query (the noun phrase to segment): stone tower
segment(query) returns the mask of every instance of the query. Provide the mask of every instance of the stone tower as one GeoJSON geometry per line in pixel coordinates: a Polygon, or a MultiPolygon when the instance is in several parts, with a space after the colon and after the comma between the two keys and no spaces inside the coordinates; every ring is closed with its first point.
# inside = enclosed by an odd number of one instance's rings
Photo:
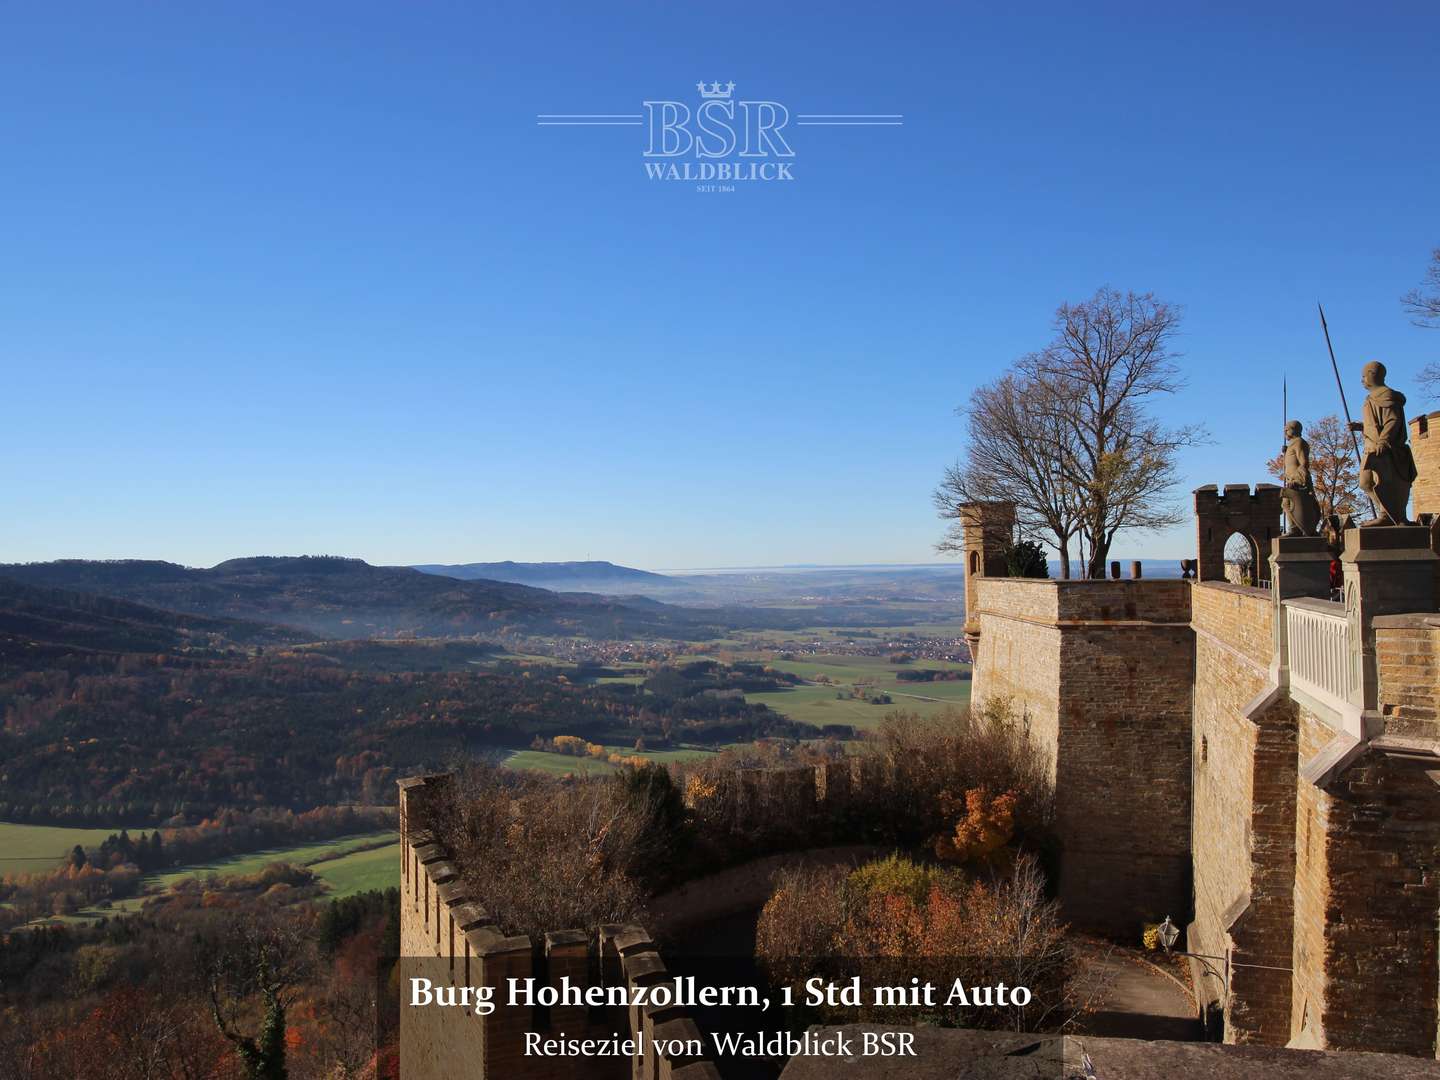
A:
{"type": "Polygon", "coordinates": [[[1197,530],[1198,576],[1200,581],[1224,581],[1225,545],[1232,534],[1239,533],[1251,542],[1257,573],[1270,553],[1272,539],[1281,533],[1281,487],[1263,482],[1255,486],[1253,494],[1248,484],[1226,485],[1222,491],[1212,484],[1197,489],[1193,492],[1197,530]]]}
{"type": "Polygon", "coordinates": [[[966,621],[965,638],[973,661],[978,663],[979,623],[977,618],[976,583],[980,577],[1008,577],[1005,551],[1012,540],[1015,521],[1015,505],[1003,502],[970,503],[960,509],[964,540],[966,621]]]}

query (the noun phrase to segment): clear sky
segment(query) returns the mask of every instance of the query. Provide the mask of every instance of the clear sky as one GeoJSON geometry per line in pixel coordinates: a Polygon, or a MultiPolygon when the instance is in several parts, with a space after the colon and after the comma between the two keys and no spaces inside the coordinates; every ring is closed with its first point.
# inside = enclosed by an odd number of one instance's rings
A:
{"type": "MultiPolygon", "coordinates": [[[[1288,373],[1293,414],[1310,420],[1339,407],[1314,308],[1323,299],[1354,403],[1362,361],[1378,356],[1419,406],[1412,375],[1440,353],[1440,332],[1412,328],[1398,304],[1440,242],[1440,142],[1435,133],[1440,6],[1433,3],[1246,5],[1028,5],[1022,17],[993,4],[12,3],[5,6],[0,58],[0,561],[143,555],[199,565],[256,553],[338,553],[385,563],[602,558],[644,567],[931,561],[939,531],[929,493],[962,444],[954,407],[1017,356],[1046,342],[1053,308],[1107,283],[1183,304],[1189,390],[1163,407],[1172,420],[1206,419],[1216,443],[1186,454],[1180,499],[1199,483],[1257,481],[1279,442],[1281,372],[1288,373]],[[736,82],[735,99],[780,101],[793,114],[903,114],[902,126],[788,126],[794,178],[717,194],[645,176],[645,127],[538,126],[537,114],[640,114],[642,100],[698,101],[696,81],[736,82]]],[[[1193,555],[1189,530],[1119,543],[1115,557],[1193,555]]]]}

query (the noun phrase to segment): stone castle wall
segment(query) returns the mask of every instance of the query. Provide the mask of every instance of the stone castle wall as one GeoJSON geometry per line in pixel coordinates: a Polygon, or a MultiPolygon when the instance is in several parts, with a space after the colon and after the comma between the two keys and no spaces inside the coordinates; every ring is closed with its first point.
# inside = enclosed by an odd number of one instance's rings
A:
{"type": "Polygon", "coordinates": [[[1287,973],[1268,969],[1289,967],[1293,918],[1293,863],[1297,717],[1288,699],[1266,700],[1273,650],[1273,606],[1269,592],[1220,582],[1200,582],[1193,587],[1192,604],[1196,654],[1192,743],[1194,759],[1194,920],[1189,929],[1189,950],[1214,956],[1232,955],[1266,967],[1235,969],[1229,975],[1229,994],[1214,975],[1204,978],[1207,999],[1224,1009],[1226,1030],[1237,1041],[1286,1042],[1290,1032],[1290,981],[1287,973]]]}
{"type": "MultiPolygon", "coordinates": [[[[1186,948],[1211,958],[1195,968],[1206,997],[1224,1013],[1226,1041],[1436,1055],[1437,919],[1440,901],[1440,617],[1430,614],[1376,616],[1372,624],[1385,734],[1336,764],[1345,731],[1289,694],[1277,666],[1276,604],[1270,592],[1219,582],[1045,582],[993,579],[977,583],[975,699],[1003,693],[1021,701],[1054,756],[1061,842],[1060,892],[1068,916],[1078,924],[1133,940],[1140,920],[1190,917],[1186,948]],[[1180,838],[1168,851],[1152,841],[1166,835],[1180,838]]],[[[1417,611],[1430,606],[1430,597],[1415,597],[1417,611]]]]}
{"type": "Polygon", "coordinates": [[[1440,515],[1440,411],[1411,418],[1409,422],[1410,441],[1419,474],[1412,489],[1413,515],[1430,514],[1440,515]]]}
{"type": "MultiPolygon", "coordinates": [[[[1434,862],[1440,847],[1440,790],[1434,777],[1438,758],[1395,739],[1380,737],[1350,767],[1324,787],[1301,785],[1297,830],[1296,926],[1292,1020],[1297,1043],[1340,1049],[1385,1051],[1437,1057],[1437,912],[1440,908],[1440,875],[1434,862]]],[[[1302,752],[1323,743],[1323,723],[1306,717],[1302,726],[1302,752]]]]}
{"type": "Polygon", "coordinates": [[[1432,615],[1394,615],[1377,617],[1374,622],[1375,629],[1380,700],[1384,703],[1386,733],[1404,737],[1440,741],[1440,717],[1437,713],[1436,687],[1440,687],[1440,619],[1432,615]]]}
{"type": "Polygon", "coordinates": [[[543,942],[502,934],[470,899],[448,854],[414,823],[426,802],[447,782],[444,776],[412,778],[400,781],[401,861],[401,1074],[408,1080],[451,1080],[457,1076],[483,1080],[719,1080],[713,1064],[703,1059],[675,1058],[656,1050],[656,1041],[699,1039],[695,1023],[676,1007],[592,1011],[584,1007],[526,1008],[502,1004],[486,1017],[458,1007],[410,1006],[409,980],[419,977],[444,986],[492,986],[500,996],[507,992],[507,980],[531,978],[554,985],[564,976],[583,988],[598,974],[602,984],[650,985],[667,979],[666,965],[646,930],[631,926],[603,927],[597,942],[574,930],[547,934],[543,942]],[[636,1057],[555,1057],[526,1054],[525,1035],[537,1031],[547,1038],[637,1037],[646,1051],[636,1057]]]}
{"type": "Polygon", "coordinates": [[[1036,743],[1049,752],[1053,779],[1055,763],[1054,752],[1058,738],[1061,633],[1057,624],[1058,592],[1046,581],[989,577],[975,583],[975,607],[969,621],[983,633],[984,646],[978,650],[972,675],[972,702],[979,700],[979,693],[1010,700],[1025,722],[1036,743]]]}
{"type": "Polygon", "coordinates": [[[1056,581],[994,578],[977,582],[975,620],[981,641],[974,679],[974,698],[1008,697],[1025,711],[1032,735],[1051,755],[1056,779],[1057,830],[1062,847],[1058,888],[1067,918],[1079,926],[1137,940],[1143,924],[1189,908],[1190,706],[1194,654],[1189,623],[1189,583],[1176,580],[1056,581]]]}

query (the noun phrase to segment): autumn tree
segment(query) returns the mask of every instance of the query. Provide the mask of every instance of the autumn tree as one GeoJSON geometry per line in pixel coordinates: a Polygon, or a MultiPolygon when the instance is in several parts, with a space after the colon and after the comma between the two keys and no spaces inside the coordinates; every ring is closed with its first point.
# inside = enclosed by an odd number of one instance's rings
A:
{"type": "Polygon", "coordinates": [[[1014,836],[1015,826],[1014,816],[1017,799],[1014,793],[1008,792],[993,796],[983,788],[971,788],[961,798],[946,792],[940,796],[941,811],[957,820],[953,830],[936,838],[934,848],[936,857],[945,862],[962,863],[988,860],[1007,845],[1014,836]]]}
{"type": "Polygon", "coordinates": [[[1021,373],[1048,386],[1045,404],[1054,414],[1046,419],[1064,430],[1067,436],[1058,442],[1060,475],[1079,501],[1078,530],[1087,553],[1087,577],[1101,577],[1115,537],[1123,530],[1155,530],[1180,523],[1185,515],[1168,497],[1177,480],[1177,451],[1204,440],[1201,426],[1165,427],[1149,413],[1154,402],[1184,388],[1174,344],[1181,320],[1180,310],[1150,294],[1124,293],[1103,286],[1089,300],[1060,306],[1054,318],[1055,337],[1048,346],[1020,361],[1021,373]]]}
{"type": "MultiPolygon", "coordinates": [[[[1303,435],[1310,444],[1310,463],[1314,492],[1323,517],[1328,519],[1333,514],[1352,513],[1364,507],[1367,502],[1360,488],[1352,438],[1338,416],[1331,414],[1310,425],[1304,425],[1303,435]]],[[[1284,477],[1284,450],[1267,463],[1268,471],[1283,483],[1284,477]]]]}
{"type": "MultiPolygon", "coordinates": [[[[1440,247],[1432,252],[1424,283],[1402,297],[1402,302],[1410,314],[1414,323],[1421,327],[1440,328],[1440,247]]],[[[1431,396],[1440,396],[1440,362],[1431,362],[1419,373],[1418,380],[1431,396]]]]}

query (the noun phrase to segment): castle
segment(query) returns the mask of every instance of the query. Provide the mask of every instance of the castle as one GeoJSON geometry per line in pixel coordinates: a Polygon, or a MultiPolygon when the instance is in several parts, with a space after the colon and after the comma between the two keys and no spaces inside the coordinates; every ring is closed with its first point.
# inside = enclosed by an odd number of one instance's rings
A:
{"type": "Polygon", "coordinates": [[[1321,537],[1280,537],[1280,489],[1271,485],[1203,487],[1194,492],[1197,580],[1050,581],[1006,578],[997,546],[1013,515],[1005,505],[976,505],[966,522],[967,630],[976,663],[974,697],[1002,694],[1023,705],[1035,736],[1052,751],[1063,862],[1058,885],[1067,916],[1079,926],[1121,936],[1167,915],[1188,920],[1186,947],[1208,1006],[1221,1015],[1226,1042],[1436,1055],[1440,931],[1440,524],[1440,412],[1411,420],[1410,432],[1421,479],[1414,489],[1415,513],[1426,525],[1344,530],[1342,603],[1330,601],[1330,553],[1321,537]],[[1237,532],[1268,557],[1271,578],[1258,589],[1225,581],[1224,545],[1237,532]]]}
{"type": "MultiPolygon", "coordinates": [[[[1440,1018],[1440,523],[1440,412],[1410,421],[1420,478],[1413,490],[1418,525],[1343,531],[1343,602],[1331,601],[1331,553],[1322,537],[1281,537],[1279,487],[1205,486],[1194,492],[1197,554],[1195,580],[1118,579],[1063,581],[1008,578],[1002,549],[1013,531],[1012,507],[975,504],[965,517],[966,633],[974,657],[974,700],[1003,695],[1019,708],[1053,766],[1060,854],[1057,885],[1066,918],[1079,928],[1136,943],[1142,927],[1170,916],[1187,927],[1183,943],[1204,1008],[1221,1022],[1225,1047],[1089,1039],[1130,1076],[1141,1059],[1159,1072],[1237,1077],[1297,1075],[1302,1067],[1338,1077],[1434,1075],[1440,1018]],[[1269,578],[1252,587],[1225,581],[1224,545],[1237,532],[1269,566],[1269,578]],[[1329,1053],[1297,1063],[1285,1048],[1411,1055],[1404,1058],[1329,1053]]],[[[605,927],[597,941],[563,930],[539,942],[501,935],[468,899],[448,854],[411,823],[414,809],[444,778],[417,778],[401,782],[402,957],[438,984],[497,985],[509,976],[635,983],[663,980],[666,965],[650,935],[638,927],[605,927]]],[[[712,1080],[720,1075],[703,1056],[642,1055],[608,1066],[524,1055],[523,1033],[535,1030],[689,1037],[696,1025],[679,1009],[642,1009],[605,1017],[559,1007],[548,1011],[502,1010],[481,1018],[453,1009],[401,1008],[401,1049],[406,1075],[532,1079],[615,1075],[653,1080],[712,1080]]],[[[864,778],[848,763],[748,775],[749,798],[786,797],[809,807],[843,799],[864,778]]],[[[1010,1057],[1031,1052],[993,1032],[925,1034],[954,1063],[985,1058],[1002,1077],[1010,1057]]],[[[784,1076],[817,1077],[827,1062],[796,1058],[784,1076]]]]}

